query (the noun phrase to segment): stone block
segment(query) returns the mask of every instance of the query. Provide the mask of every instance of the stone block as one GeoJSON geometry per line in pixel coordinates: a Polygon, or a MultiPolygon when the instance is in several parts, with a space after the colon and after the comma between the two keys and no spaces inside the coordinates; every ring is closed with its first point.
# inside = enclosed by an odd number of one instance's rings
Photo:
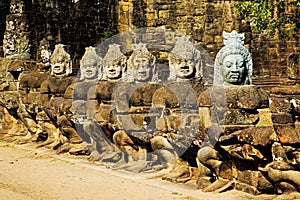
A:
{"type": "Polygon", "coordinates": [[[267,97],[261,89],[255,86],[232,86],[228,87],[220,86],[213,86],[199,95],[198,101],[200,106],[214,105],[219,107],[230,108],[250,109],[254,110],[260,108],[262,108],[266,106],[267,97]]]}
{"type": "Polygon", "coordinates": [[[245,129],[249,128],[253,128],[255,126],[253,125],[224,125],[220,126],[222,125],[218,126],[221,128],[221,132],[220,132],[221,134],[219,135],[228,135],[236,131],[245,129]]]}
{"type": "Polygon", "coordinates": [[[222,43],[223,41],[223,37],[221,36],[215,36],[214,38],[214,42],[218,43],[222,43]]]}
{"type": "Polygon", "coordinates": [[[151,20],[158,19],[157,13],[155,12],[151,12],[153,13],[147,13],[145,14],[146,18],[146,19],[151,20]]]}
{"type": "Polygon", "coordinates": [[[277,134],[277,136],[279,140],[282,144],[300,144],[300,139],[299,135],[296,130],[294,124],[282,125],[274,124],[274,128],[277,134]]]}
{"type": "Polygon", "coordinates": [[[204,42],[209,43],[210,43],[214,42],[214,38],[213,35],[208,34],[204,34],[203,38],[204,42]]]}
{"type": "Polygon", "coordinates": [[[265,109],[257,109],[257,110],[259,113],[259,120],[257,124],[256,123],[256,127],[271,126],[273,126],[273,124],[270,111],[268,108],[263,108],[265,109]]]}
{"type": "Polygon", "coordinates": [[[292,123],[294,122],[294,118],[293,115],[292,115],[288,113],[272,113],[272,119],[273,123],[284,124],[292,123]]]}
{"type": "Polygon", "coordinates": [[[298,52],[299,53],[295,53],[291,54],[288,58],[287,69],[287,74],[289,78],[294,79],[300,79],[300,53],[298,52]]]}
{"type": "Polygon", "coordinates": [[[290,102],[287,98],[283,97],[279,97],[271,96],[270,99],[270,111],[273,113],[278,113],[283,112],[290,113],[292,111],[292,107],[290,102]]]}
{"type": "Polygon", "coordinates": [[[254,113],[250,113],[245,110],[239,109],[227,109],[225,113],[225,117],[224,120],[225,125],[249,125],[258,123],[259,117],[258,113],[252,112],[254,113]]]}

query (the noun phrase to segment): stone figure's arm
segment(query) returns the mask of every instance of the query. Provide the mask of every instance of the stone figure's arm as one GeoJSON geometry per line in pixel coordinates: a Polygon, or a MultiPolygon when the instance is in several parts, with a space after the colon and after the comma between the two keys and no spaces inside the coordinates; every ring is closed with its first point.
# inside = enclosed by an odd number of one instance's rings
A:
{"type": "Polygon", "coordinates": [[[211,128],[212,122],[210,110],[210,108],[208,107],[199,107],[199,114],[200,120],[200,124],[203,128],[208,129],[210,126],[211,128]]]}
{"type": "Polygon", "coordinates": [[[47,78],[41,85],[40,91],[41,95],[41,101],[43,104],[50,101],[50,93],[49,82],[47,78]]]}
{"type": "Polygon", "coordinates": [[[131,92],[126,87],[126,85],[122,85],[117,87],[112,95],[114,103],[115,108],[117,112],[117,113],[128,114],[130,106],[130,103],[129,96],[131,92]]]}
{"type": "Polygon", "coordinates": [[[212,103],[211,97],[210,90],[206,90],[201,93],[200,94],[198,98],[198,107],[200,120],[200,124],[203,128],[207,129],[211,127],[212,125],[212,119],[211,115],[212,115],[211,111],[212,103]]]}
{"type": "Polygon", "coordinates": [[[66,90],[63,97],[66,99],[73,99],[73,95],[74,91],[75,83],[73,83],[69,85],[66,90]]]}
{"type": "Polygon", "coordinates": [[[116,88],[113,94],[113,103],[116,110],[116,117],[119,127],[124,130],[138,131],[142,130],[142,128],[137,126],[134,122],[130,115],[130,110],[129,110],[131,106],[130,103],[130,97],[131,93],[130,86],[126,84],[122,85],[120,85],[120,86],[116,88]]]}
{"type": "MultiPolygon", "coordinates": [[[[98,85],[96,83],[94,86],[90,87],[87,93],[86,107],[86,111],[87,119],[95,119],[98,117],[94,116],[98,113],[99,109],[101,100],[100,96],[97,95],[97,89],[98,85]]],[[[104,121],[104,119],[100,118],[102,119],[96,120],[99,121],[104,121]]]]}
{"type": "Polygon", "coordinates": [[[154,94],[152,98],[152,108],[153,112],[158,113],[158,116],[156,120],[156,127],[158,131],[164,132],[168,132],[169,128],[168,129],[167,117],[168,113],[166,109],[166,104],[165,95],[163,95],[163,89],[158,89],[154,94]]]}

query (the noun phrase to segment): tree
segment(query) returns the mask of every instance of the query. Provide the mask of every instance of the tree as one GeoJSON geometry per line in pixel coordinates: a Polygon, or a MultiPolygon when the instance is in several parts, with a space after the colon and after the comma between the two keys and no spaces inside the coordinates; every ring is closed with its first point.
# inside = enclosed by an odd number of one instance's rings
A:
{"type": "Polygon", "coordinates": [[[237,1],[236,7],[237,15],[243,20],[248,23],[250,23],[251,29],[253,33],[260,33],[276,39],[283,39],[288,38],[297,33],[299,33],[300,21],[299,23],[300,16],[299,12],[300,8],[300,0],[290,0],[289,2],[282,0],[253,0],[249,1],[237,1]],[[297,9],[293,12],[288,12],[288,7],[292,6],[297,9]]]}

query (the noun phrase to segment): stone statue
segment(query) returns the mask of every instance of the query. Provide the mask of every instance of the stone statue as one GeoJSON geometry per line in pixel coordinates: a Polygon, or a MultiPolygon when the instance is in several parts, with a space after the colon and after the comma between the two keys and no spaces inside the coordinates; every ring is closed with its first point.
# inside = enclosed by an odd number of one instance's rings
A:
{"type": "Polygon", "coordinates": [[[247,85],[251,84],[252,79],[251,78],[253,70],[253,65],[251,56],[248,50],[243,46],[244,42],[244,34],[239,34],[235,31],[230,32],[232,33],[223,32],[224,42],[225,46],[219,51],[216,57],[215,63],[214,80],[214,85],[247,85]]]}
{"type": "MultiPolygon", "coordinates": [[[[299,142],[299,138],[293,128],[288,128],[287,124],[280,124],[282,119],[282,114],[273,114],[272,119],[269,107],[269,94],[258,87],[251,85],[252,63],[249,52],[243,46],[244,36],[233,31],[232,33],[223,32],[225,48],[224,46],[217,55],[215,66],[215,85],[200,94],[198,99],[199,105],[200,115],[207,119],[201,121],[205,126],[208,138],[198,152],[197,157],[200,171],[198,182],[199,186],[206,192],[217,191],[222,192],[230,187],[253,194],[258,194],[262,191],[267,190],[274,190],[277,184],[282,184],[283,180],[288,178],[292,183],[287,186],[299,187],[298,182],[291,176],[299,174],[292,171],[293,167],[287,167],[292,162],[287,160],[289,156],[284,155],[284,148],[280,139],[280,135],[286,139],[282,140],[286,143],[295,143],[299,142]],[[204,176],[214,176],[215,181],[212,183],[204,176]],[[279,159],[284,163],[273,162],[279,159]],[[285,140],[292,137],[290,142],[285,140]],[[275,174],[282,177],[274,177],[275,174]]],[[[277,112],[280,112],[280,106],[273,109],[277,112]]],[[[277,103],[277,99],[272,99],[271,104],[275,102],[277,103]]],[[[286,149],[288,144],[284,144],[286,149]]]]}
{"type": "Polygon", "coordinates": [[[178,81],[182,80],[185,81],[188,79],[198,79],[199,82],[202,79],[203,75],[203,66],[200,53],[189,40],[189,38],[182,36],[183,37],[178,37],[174,47],[170,53],[168,58],[169,62],[170,74],[168,80],[173,81],[178,81]]]}
{"type": "Polygon", "coordinates": [[[81,74],[80,78],[81,82],[83,80],[89,81],[87,80],[100,80],[102,76],[102,59],[98,56],[94,47],[88,47],[85,49],[85,53],[80,61],[80,74],[81,74]]]}
{"type": "MultiPolygon", "coordinates": [[[[19,143],[28,143],[31,139],[36,140],[37,138],[33,139],[32,137],[37,133],[38,127],[36,119],[36,115],[38,111],[38,107],[41,106],[40,98],[41,96],[40,89],[42,82],[48,78],[50,74],[47,72],[49,68],[50,64],[48,63],[40,69],[38,64],[33,70],[29,72],[24,70],[20,75],[19,79],[19,83],[20,103],[18,109],[18,119],[24,124],[28,131],[24,138],[18,138],[19,143]]],[[[44,45],[41,47],[44,49],[44,45]]],[[[49,63],[49,56],[48,58],[47,57],[49,63]]]]}
{"type": "MultiPolygon", "coordinates": [[[[247,49],[243,46],[244,42],[244,34],[239,34],[235,31],[228,33],[224,31],[223,33],[224,43],[225,46],[218,52],[215,62],[214,77],[214,87],[209,88],[199,95],[198,101],[199,103],[199,113],[201,117],[201,122],[207,133],[207,137],[205,142],[198,151],[196,159],[198,167],[200,171],[198,179],[199,187],[205,191],[212,191],[220,189],[230,181],[228,177],[223,180],[220,175],[220,168],[224,168],[225,164],[219,151],[220,149],[217,142],[221,131],[220,127],[223,125],[235,124],[237,122],[232,122],[223,119],[226,118],[226,113],[235,113],[234,119],[238,116],[239,111],[237,106],[231,106],[231,94],[229,103],[227,103],[228,99],[226,98],[229,94],[223,86],[224,85],[227,89],[232,87],[232,91],[236,91],[240,85],[248,85],[251,83],[252,65],[252,60],[250,54],[247,49]],[[217,180],[212,184],[208,181],[206,182],[206,176],[215,176],[217,180]],[[239,86],[233,88],[234,84],[239,86]],[[232,107],[235,109],[229,108],[228,112],[228,107],[232,107]]],[[[238,99],[232,94],[232,101],[233,105],[237,104],[234,100],[238,99]]],[[[239,115],[244,116],[245,112],[239,115]]],[[[224,171],[229,170],[225,167],[224,171]]]]}
{"type": "Polygon", "coordinates": [[[89,159],[91,161],[106,160],[104,159],[113,161],[114,159],[118,160],[119,159],[116,153],[117,148],[113,149],[112,138],[113,133],[117,130],[117,126],[115,118],[113,117],[114,109],[112,95],[116,86],[123,78],[126,71],[127,65],[127,60],[126,56],[122,53],[118,44],[111,44],[109,48],[103,59],[103,72],[101,80],[98,83],[96,87],[89,90],[88,100],[89,110],[92,112],[88,112],[88,118],[87,122],[83,126],[84,131],[91,137],[92,141],[91,153],[89,159]]]}
{"type": "Polygon", "coordinates": [[[49,41],[44,38],[40,41],[39,47],[37,51],[36,59],[37,63],[37,68],[41,71],[45,71],[45,72],[49,70],[50,68],[50,58],[52,51],[51,53],[49,41]]]}
{"type": "Polygon", "coordinates": [[[156,109],[159,115],[156,121],[157,136],[152,139],[152,146],[159,147],[158,151],[165,162],[164,164],[172,171],[163,178],[177,182],[184,173],[188,173],[188,161],[195,165],[194,160],[197,150],[191,150],[194,148],[193,143],[201,138],[201,128],[199,122],[199,118],[197,100],[198,95],[204,90],[204,86],[202,82],[202,63],[200,52],[196,49],[191,41],[187,37],[183,36],[178,38],[173,49],[170,53],[169,58],[169,63],[170,75],[167,82],[159,89],[154,93],[152,103],[153,109],[156,109]],[[179,162],[184,166],[186,166],[185,171],[177,167],[179,162]]]}
{"type": "MultiPolygon", "coordinates": [[[[85,52],[80,62],[80,76],[76,83],[70,85],[67,89],[64,95],[64,103],[63,101],[64,109],[64,114],[59,118],[64,120],[64,124],[69,123],[68,130],[76,133],[75,126],[77,130],[82,130],[82,127],[87,120],[89,116],[88,112],[89,110],[90,103],[88,95],[90,90],[94,90],[102,76],[102,58],[98,56],[95,48],[90,46],[90,47],[85,48],[85,52]]],[[[74,147],[74,146],[67,144],[59,150],[63,150],[65,151],[74,147]]],[[[86,138],[84,131],[77,131],[81,138],[86,138]]],[[[81,147],[77,145],[77,150],[81,147]]]]}
{"type": "Polygon", "coordinates": [[[113,95],[116,112],[115,116],[120,130],[119,130],[113,134],[113,142],[124,152],[126,164],[122,166],[122,162],[120,162],[114,166],[115,168],[120,167],[132,171],[139,171],[146,167],[147,162],[147,151],[153,151],[152,149],[150,140],[152,137],[155,126],[153,127],[154,123],[151,123],[151,119],[154,117],[150,111],[151,107],[152,97],[154,93],[161,85],[156,84],[156,73],[157,74],[155,65],[156,59],[153,54],[149,52],[145,44],[141,43],[134,45],[134,49],[128,60],[127,65],[128,69],[127,70],[126,83],[118,84],[113,95]]]}
{"type": "Polygon", "coordinates": [[[52,55],[51,54],[50,61],[51,66],[50,75],[41,85],[41,90],[40,88],[41,95],[41,99],[43,103],[42,109],[48,116],[52,121],[43,123],[42,119],[39,122],[43,130],[47,126],[52,126],[52,128],[47,130],[56,130],[53,132],[51,131],[47,133],[48,137],[46,141],[41,144],[40,146],[48,145],[56,141],[61,139],[57,137],[62,137],[65,142],[65,138],[66,136],[71,143],[81,143],[81,139],[76,132],[72,130],[66,129],[62,126],[63,122],[59,119],[62,114],[64,114],[64,108],[63,103],[64,99],[63,96],[68,86],[74,83],[74,77],[69,76],[72,72],[72,65],[70,56],[65,50],[62,44],[56,45],[52,55]],[[64,134],[65,137],[61,136],[64,134]]]}

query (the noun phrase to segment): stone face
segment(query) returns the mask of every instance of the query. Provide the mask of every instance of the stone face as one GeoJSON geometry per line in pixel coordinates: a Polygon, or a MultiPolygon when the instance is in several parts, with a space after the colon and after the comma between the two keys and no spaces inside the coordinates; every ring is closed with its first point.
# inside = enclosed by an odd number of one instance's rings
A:
{"type": "Polygon", "coordinates": [[[252,58],[249,51],[243,46],[245,37],[244,34],[239,34],[235,31],[228,33],[224,31],[223,33],[224,41],[224,46],[218,53],[215,60],[214,73],[214,85],[247,85],[251,84],[252,80],[252,76],[253,68],[252,58]]]}

